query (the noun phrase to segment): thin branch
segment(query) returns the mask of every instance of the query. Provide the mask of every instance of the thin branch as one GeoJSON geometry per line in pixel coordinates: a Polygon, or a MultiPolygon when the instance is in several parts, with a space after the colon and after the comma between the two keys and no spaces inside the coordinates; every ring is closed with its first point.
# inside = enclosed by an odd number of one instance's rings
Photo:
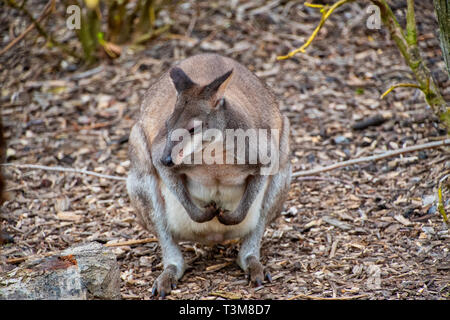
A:
{"type": "Polygon", "coordinates": [[[0,165],[3,166],[11,166],[19,168],[30,169],[44,170],[49,171],[65,172],[78,173],[95,176],[98,177],[107,179],[118,180],[126,181],[127,178],[125,177],[116,176],[101,174],[91,171],[81,169],[61,167],[52,167],[39,165],[27,164],[5,163],[1,164],[0,165]]]}
{"type": "Polygon", "coordinates": [[[319,24],[313,32],[305,44],[284,56],[278,56],[276,60],[284,60],[290,58],[296,54],[300,52],[304,53],[306,48],[310,45],[320,30],[323,26],[325,22],[333,12],[336,9],[346,3],[354,1],[355,0],[341,0],[333,4],[328,10],[328,6],[318,5],[307,3],[303,5],[313,8],[321,8],[322,16],[319,24]]]}
{"type": "Polygon", "coordinates": [[[145,238],[147,239],[132,240],[114,243],[109,243],[105,244],[106,247],[110,247],[127,246],[139,244],[143,244],[155,242],[159,242],[157,238],[145,238]]]}
{"type": "MultiPolygon", "coordinates": [[[[6,52],[14,46],[19,42],[30,32],[35,28],[36,24],[42,22],[52,11],[54,7],[54,1],[56,0],[50,0],[46,5],[42,11],[38,19],[29,26],[28,25],[27,29],[18,36],[11,41],[6,47],[1,50],[0,51],[0,55],[4,54],[6,52]]],[[[22,7],[24,6],[23,4],[22,7]]]]}
{"type": "Polygon", "coordinates": [[[294,172],[292,176],[295,177],[314,175],[319,173],[333,170],[339,168],[361,163],[371,161],[375,161],[403,154],[422,150],[427,149],[436,148],[450,145],[450,139],[446,139],[444,140],[438,141],[417,145],[399,149],[390,151],[377,155],[370,156],[353,159],[346,161],[336,163],[329,166],[316,168],[311,170],[294,172]]]}
{"type": "Polygon", "coordinates": [[[412,87],[417,88],[421,90],[423,89],[419,86],[419,85],[411,83],[400,83],[392,86],[385,92],[380,96],[380,99],[382,99],[388,94],[395,89],[401,87],[412,87]]]}

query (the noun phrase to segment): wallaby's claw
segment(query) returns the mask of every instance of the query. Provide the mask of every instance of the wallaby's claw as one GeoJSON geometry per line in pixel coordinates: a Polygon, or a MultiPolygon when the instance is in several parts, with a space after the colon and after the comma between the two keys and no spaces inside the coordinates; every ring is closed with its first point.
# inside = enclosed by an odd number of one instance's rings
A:
{"type": "Polygon", "coordinates": [[[152,296],[156,297],[158,296],[163,299],[172,292],[171,291],[171,290],[176,288],[177,279],[174,270],[170,266],[164,269],[164,270],[158,277],[155,281],[152,290],[152,296]]]}
{"type": "Polygon", "coordinates": [[[270,273],[268,272],[266,272],[265,277],[265,278],[269,283],[273,283],[271,282],[273,281],[270,273]]]}
{"type": "Polygon", "coordinates": [[[249,256],[251,257],[247,258],[248,264],[248,268],[249,282],[256,287],[259,287],[263,285],[264,279],[268,281],[270,283],[273,281],[269,272],[264,272],[264,268],[262,264],[253,256],[249,256]]]}

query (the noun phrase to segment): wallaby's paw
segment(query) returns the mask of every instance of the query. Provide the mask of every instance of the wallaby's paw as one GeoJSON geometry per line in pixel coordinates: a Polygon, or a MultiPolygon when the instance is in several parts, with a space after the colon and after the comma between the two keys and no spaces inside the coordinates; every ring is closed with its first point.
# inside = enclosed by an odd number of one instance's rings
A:
{"type": "Polygon", "coordinates": [[[164,298],[171,293],[171,290],[176,288],[177,283],[176,274],[176,266],[171,265],[164,269],[164,270],[158,277],[155,281],[152,290],[152,296],[156,297],[158,296],[164,298]]]}
{"type": "Polygon", "coordinates": [[[204,207],[205,208],[205,212],[206,216],[211,217],[209,216],[213,217],[216,216],[219,212],[219,208],[218,210],[216,203],[213,201],[204,207]]]}
{"type": "Polygon", "coordinates": [[[256,257],[252,256],[251,256],[247,258],[248,264],[248,271],[249,279],[250,283],[256,287],[259,287],[263,285],[264,280],[266,280],[270,283],[272,282],[272,278],[269,272],[265,272],[265,270],[262,264],[258,261],[256,257]]]}
{"type": "Polygon", "coordinates": [[[235,219],[231,216],[232,212],[228,210],[224,209],[220,209],[218,215],[217,215],[219,222],[225,225],[232,225],[237,224],[236,219],[235,219]]]}

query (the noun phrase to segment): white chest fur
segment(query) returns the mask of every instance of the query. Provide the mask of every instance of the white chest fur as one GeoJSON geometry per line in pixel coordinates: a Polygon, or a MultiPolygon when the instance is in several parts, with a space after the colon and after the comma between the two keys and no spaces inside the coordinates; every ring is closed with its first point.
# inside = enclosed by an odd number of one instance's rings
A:
{"type": "MultiPolygon", "coordinates": [[[[207,243],[221,242],[226,240],[240,238],[244,236],[249,232],[256,227],[259,219],[260,211],[267,184],[261,189],[245,218],[242,222],[236,225],[227,226],[220,223],[217,218],[204,223],[198,223],[192,220],[182,205],[169,189],[162,182],[161,187],[162,194],[165,200],[168,227],[175,239],[180,240],[186,240],[207,243]]],[[[239,203],[245,190],[245,185],[229,186],[205,186],[199,183],[192,181],[188,181],[187,186],[188,190],[191,195],[194,202],[201,208],[213,200],[221,207],[230,210],[234,210],[239,203]]]]}

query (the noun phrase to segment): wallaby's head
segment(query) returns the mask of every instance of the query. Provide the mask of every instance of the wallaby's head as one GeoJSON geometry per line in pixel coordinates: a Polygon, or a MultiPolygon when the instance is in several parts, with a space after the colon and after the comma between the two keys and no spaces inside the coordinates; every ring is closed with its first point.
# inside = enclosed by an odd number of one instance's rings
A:
{"type": "Polygon", "coordinates": [[[186,151],[190,153],[197,152],[200,145],[204,148],[213,141],[209,139],[205,139],[204,132],[209,129],[214,129],[219,131],[223,134],[225,132],[227,121],[226,122],[227,102],[224,96],[224,92],[232,77],[233,69],[219,76],[209,84],[202,86],[195,83],[190,78],[182,69],[175,67],[170,70],[170,76],[176,89],[177,94],[177,98],[174,110],[165,123],[167,132],[166,143],[161,162],[166,166],[172,166],[181,162],[182,157],[187,156],[186,151]],[[173,153],[175,145],[179,151],[175,154],[176,160],[173,153]],[[179,145],[181,142],[184,146],[181,152],[179,145]]]}

